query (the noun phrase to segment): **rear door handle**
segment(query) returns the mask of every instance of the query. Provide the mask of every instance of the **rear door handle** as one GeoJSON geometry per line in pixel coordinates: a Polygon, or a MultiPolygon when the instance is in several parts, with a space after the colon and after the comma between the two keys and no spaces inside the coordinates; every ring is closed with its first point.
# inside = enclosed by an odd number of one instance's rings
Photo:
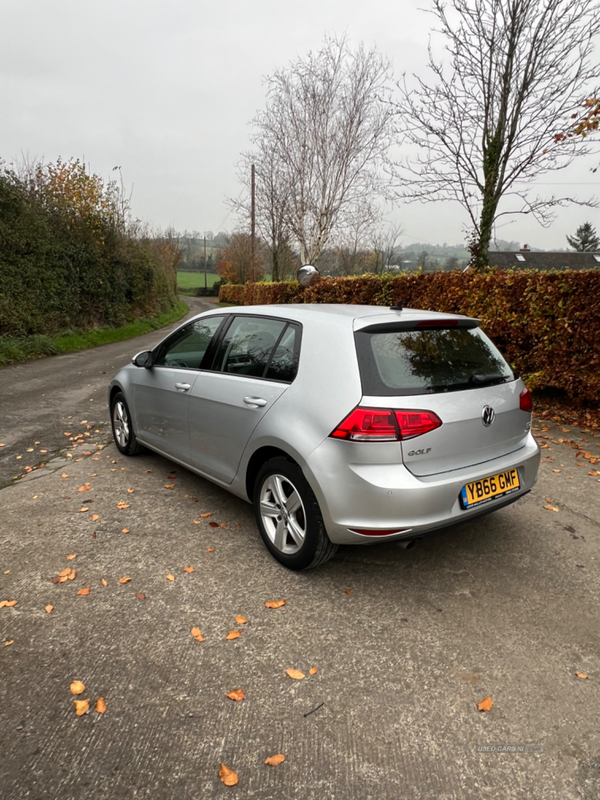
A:
{"type": "Polygon", "coordinates": [[[191,387],[191,385],[186,383],[175,383],[175,388],[179,391],[185,392],[189,390],[191,387]]]}
{"type": "Polygon", "coordinates": [[[255,407],[263,407],[267,405],[267,400],[263,398],[257,397],[247,396],[243,398],[243,402],[250,406],[255,407]]]}

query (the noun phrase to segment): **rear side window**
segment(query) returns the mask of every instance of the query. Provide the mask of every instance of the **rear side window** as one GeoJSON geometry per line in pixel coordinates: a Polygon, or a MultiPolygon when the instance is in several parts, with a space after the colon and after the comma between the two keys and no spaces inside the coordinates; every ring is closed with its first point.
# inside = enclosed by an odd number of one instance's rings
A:
{"type": "Polygon", "coordinates": [[[358,331],[355,336],[364,394],[375,396],[409,395],[450,391],[508,382],[514,379],[514,374],[502,356],[485,334],[478,328],[452,328],[405,330],[380,332],[358,331]]]}
{"type": "Polygon", "coordinates": [[[297,370],[299,338],[297,326],[278,319],[244,316],[234,318],[221,343],[213,366],[214,370],[257,378],[289,382],[293,381],[297,370]]]}

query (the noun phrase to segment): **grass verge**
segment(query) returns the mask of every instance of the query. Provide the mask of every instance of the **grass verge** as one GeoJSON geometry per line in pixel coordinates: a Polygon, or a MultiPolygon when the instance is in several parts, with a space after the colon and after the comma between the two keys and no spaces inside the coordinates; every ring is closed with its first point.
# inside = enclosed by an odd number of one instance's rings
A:
{"type": "Polygon", "coordinates": [[[188,305],[183,301],[179,301],[173,309],[157,317],[135,321],[118,328],[100,328],[82,332],[78,331],[53,337],[41,334],[17,338],[5,337],[0,340],[0,365],[4,365],[31,360],[45,356],[77,351],[121,341],[139,336],[161,328],[178,321],[188,312],[188,305]]]}

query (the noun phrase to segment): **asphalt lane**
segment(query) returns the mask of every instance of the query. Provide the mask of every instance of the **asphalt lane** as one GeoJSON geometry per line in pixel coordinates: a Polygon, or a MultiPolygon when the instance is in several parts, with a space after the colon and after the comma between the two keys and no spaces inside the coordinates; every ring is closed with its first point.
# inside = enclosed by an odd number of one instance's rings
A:
{"type": "MultiPolygon", "coordinates": [[[[136,338],[79,352],[50,357],[20,364],[0,367],[0,445],[0,487],[6,485],[23,472],[49,460],[63,449],[68,441],[65,432],[75,436],[82,432],[89,441],[106,441],[110,436],[106,393],[109,382],[118,369],[127,363],[135,353],[152,347],[170,331],[180,324],[181,320],[172,325],[136,338]],[[86,425],[81,425],[82,418],[87,420],[86,425]]],[[[185,297],[191,310],[186,317],[214,307],[216,299],[185,297]]]]}

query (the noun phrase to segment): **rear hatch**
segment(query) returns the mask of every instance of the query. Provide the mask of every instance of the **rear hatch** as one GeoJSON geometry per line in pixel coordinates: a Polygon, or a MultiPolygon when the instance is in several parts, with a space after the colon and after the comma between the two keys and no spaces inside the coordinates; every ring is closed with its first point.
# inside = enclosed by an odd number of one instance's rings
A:
{"type": "Polygon", "coordinates": [[[525,388],[495,347],[480,329],[478,320],[432,314],[430,318],[400,320],[396,323],[369,325],[357,331],[355,335],[363,388],[361,406],[393,409],[400,431],[402,460],[414,475],[421,477],[480,464],[513,452],[523,446],[530,423],[530,412],[522,410],[520,400],[525,388]],[[430,412],[420,417],[402,412],[430,412]],[[430,430],[414,435],[421,427],[430,430]]]}

